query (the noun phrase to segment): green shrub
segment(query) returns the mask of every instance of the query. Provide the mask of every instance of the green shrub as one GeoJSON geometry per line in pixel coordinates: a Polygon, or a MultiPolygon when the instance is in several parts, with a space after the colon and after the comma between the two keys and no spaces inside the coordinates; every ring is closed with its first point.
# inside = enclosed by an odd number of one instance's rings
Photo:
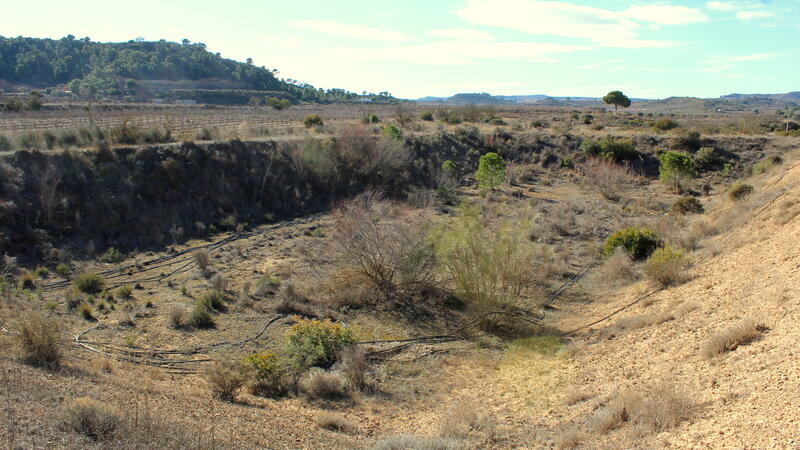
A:
{"type": "Polygon", "coordinates": [[[655,250],[645,263],[644,271],[647,277],[661,286],[667,286],[679,283],[686,280],[687,274],[686,274],[689,263],[688,259],[682,251],[674,249],[670,246],[665,246],[655,250]]]}
{"type": "Polygon", "coordinates": [[[126,284],[121,286],[116,289],[116,295],[120,297],[120,298],[127,299],[131,298],[133,293],[133,290],[131,286],[126,284]]]}
{"type": "Polygon", "coordinates": [[[704,212],[704,208],[701,202],[697,199],[696,197],[683,197],[675,201],[671,207],[671,211],[674,213],[683,215],[692,214],[699,214],[704,212]]]}
{"type": "Polygon", "coordinates": [[[693,151],[698,151],[702,146],[702,141],[700,133],[696,131],[688,131],[684,133],[677,136],[673,142],[673,148],[686,150],[693,151]]]}
{"type": "Polygon", "coordinates": [[[66,402],[61,421],[64,428],[84,435],[93,440],[100,440],[110,436],[115,432],[120,425],[122,420],[120,416],[117,412],[101,402],[85,397],[81,397],[66,402]]]}
{"type": "Polygon", "coordinates": [[[616,232],[606,239],[603,252],[606,257],[612,256],[618,247],[622,248],[635,260],[643,260],[649,257],[656,249],[662,245],[662,241],[654,231],[647,229],[643,229],[631,227],[616,232]]]}
{"type": "Polygon", "coordinates": [[[64,263],[59,263],[55,268],[55,272],[63,277],[68,277],[71,273],[71,271],[70,266],[64,263]]]}
{"type": "Polygon", "coordinates": [[[382,135],[391,140],[396,141],[402,141],[402,135],[400,131],[396,126],[392,124],[387,124],[382,130],[382,135]]]}
{"type": "Polygon", "coordinates": [[[11,150],[12,146],[11,141],[4,135],[0,134],[0,151],[7,151],[11,150]]]}
{"type": "Polygon", "coordinates": [[[432,121],[434,120],[434,116],[432,112],[428,111],[421,111],[419,115],[419,119],[425,121],[432,121]]]}
{"type": "Polygon", "coordinates": [[[220,311],[224,311],[226,308],[225,301],[225,297],[220,291],[216,290],[212,290],[201,297],[198,301],[204,304],[210,309],[220,311]]]}
{"type": "Polygon", "coordinates": [[[659,158],[659,177],[661,181],[672,184],[676,190],[680,190],[680,182],[695,177],[695,167],[694,162],[691,156],[680,152],[670,150],[663,152],[659,158]]]}
{"type": "Polygon", "coordinates": [[[476,177],[479,187],[483,190],[494,189],[505,181],[505,169],[506,165],[503,159],[497,153],[490,152],[480,156],[478,169],[476,173],[476,177]]]}
{"type": "Polygon", "coordinates": [[[17,285],[18,289],[23,289],[32,290],[36,288],[36,277],[34,273],[27,271],[23,271],[17,278],[17,285]]]}
{"type": "Polygon", "coordinates": [[[782,164],[783,160],[780,156],[774,155],[763,160],[759,162],[752,167],[752,174],[755,175],[761,174],[766,172],[774,166],[782,164]]]}
{"type": "Polygon", "coordinates": [[[95,319],[94,315],[94,311],[91,304],[86,301],[82,301],[78,307],[78,311],[81,316],[84,320],[90,321],[94,321],[95,319]]]}
{"type": "Polygon", "coordinates": [[[23,132],[17,136],[17,142],[20,147],[26,150],[31,150],[42,149],[44,145],[43,139],[40,134],[36,132],[31,131],[29,132],[23,132]]]}
{"type": "Polygon", "coordinates": [[[277,398],[285,394],[289,388],[286,378],[286,369],[282,360],[274,353],[268,352],[250,355],[242,361],[242,365],[250,380],[248,388],[253,395],[255,395],[277,398]]]}
{"type": "Polygon", "coordinates": [[[110,263],[116,263],[120,262],[125,259],[125,255],[117,250],[113,247],[109,247],[105,253],[98,258],[101,262],[110,263]]]}
{"type": "Polygon", "coordinates": [[[680,125],[675,121],[670,119],[664,118],[665,119],[660,119],[656,121],[653,125],[654,129],[661,131],[668,131],[679,127],[680,125]]]}
{"type": "Polygon", "coordinates": [[[754,192],[754,188],[752,185],[744,183],[737,183],[731,187],[728,192],[728,195],[731,200],[737,201],[742,199],[750,195],[754,192]]]}
{"type": "Polygon", "coordinates": [[[195,328],[212,328],[215,324],[209,307],[207,303],[200,300],[195,302],[189,318],[189,324],[195,328]]]}
{"type": "Polygon", "coordinates": [[[39,367],[53,368],[59,365],[61,358],[61,351],[59,345],[61,329],[59,322],[54,318],[47,318],[37,313],[33,313],[19,321],[18,332],[16,339],[22,352],[22,358],[25,363],[39,367]]]}
{"type": "Polygon", "coordinates": [[[103,288],[105,284],[105,280],[101,276],[94,272],[87,272],[79,274],[73,281],[73,284],[79,291],[90,294],[95,294],[100,292],[103,288]]]}
{"type": "Polygon", "coordinates": [[[580,149],[588,156],[598,156],[610,159],[617,162],[634,160],[639,154],[636,150],[634,143],[628,139],[606,138],[598,141],[586,140],[582,142],[580,149]]]}
{"type": "Polygon", "coordinates": [[[721,163],[724,160],[714,147],[701,147],[694,156],[695,166],[700,170],[710,170],[721,163]]]}
{"type": "Polygon", "coordinates": [[[319,127],[324,125],[323,119],[319,115],[314,114],[306,116],[303,120],[303,123],[306,128],[319,127]]]}
{"type": "Polygon", "coordinates": [[[356,344],[356,337],[352,330],[340,324],[328,321],[312,320],[303,319],[293,325],[287,335],[284,350],[290,359],[294,370],[302,371],[312,366],[329,367],[335,362],[340,351],[356,344]]]}

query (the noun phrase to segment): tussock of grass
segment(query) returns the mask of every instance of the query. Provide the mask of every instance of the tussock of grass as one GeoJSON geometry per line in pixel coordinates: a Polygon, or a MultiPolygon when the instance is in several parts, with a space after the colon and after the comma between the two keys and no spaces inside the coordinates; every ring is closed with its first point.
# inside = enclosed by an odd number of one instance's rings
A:
{"type": "Polygon", "coordinates": [[[22,352],[22,358],[25,363],[39,367],[53,368],[59,365],[61,358],[61,352],[58,343],[60,331],[60,324],[54,319],[50,318],[46,318],[40,314],[34,313],[23,319],[19,322],[17,340],[22,352]]]}
{"type": "Polygon", "coordinates": [[[744,321],[713,336],[705,343],[701,351],[702,355],[707,358],[710,358],[723,353],[734,350],[740,346],[751,342],[758,339],[767,330],[765,326],[752,319],[745,319],[744,321]]]}
{"type": "Polygon", "coordinates": [[[67,401],[63,412],[62,425],[64,428],[84,435],[93,440],[99,440],[107,437],[113,434],[119,426],[121,421],[120,415],[115,411],[103,403],[87,397],[82,397],[67,401]]]}
{"type": "Polygon", "coordinates": [[[606,407],[598,411],[589,419],[588,424],[591,429],[598,433],[606,433],[627,423],[633,424],[645,431],[654,432],[659,432],[675,426],[689,418],[694,408],[694,404],[686,392],[682,389],[670,383],[663,383],[644,391],[630,391],[616,396],[608,403],[606,407]]]}
{"type": "Polygon", "coordinates": [[[461,401],[451,406],[440,422],[439,435],[444,438],[465,439],[477,434],[484,440],[488,437],[490,441],[494,435],[496,424],[494,418],[485,408],[480,405],[468,402],[461,401]]]}
{"type": "Polygon", "coordinates": [[[228,401],[234,401],[237,391],[244,383],[244,378],[231,364],[214,363],[206,370],[205,377],[207,382],[213,394],[220,399],[228,401]]]}
{"type": "Polygon", "coordinates": [[[317,425],[321,428],[347,434],[358,434],[358,425],[349,420],[344,416],[340,414],[329,412],[324,412],[316,418],[317,425]]]}
{"type": "Polygon", "coordinates": [[[340,372],[331,372],[320,370],[313,370],[307,374],[300,384],[300,388],[301,392],[310,398],[316,399],[333,400],[340,400],[349,397],[349,392],[346,379],[340,372]]]}

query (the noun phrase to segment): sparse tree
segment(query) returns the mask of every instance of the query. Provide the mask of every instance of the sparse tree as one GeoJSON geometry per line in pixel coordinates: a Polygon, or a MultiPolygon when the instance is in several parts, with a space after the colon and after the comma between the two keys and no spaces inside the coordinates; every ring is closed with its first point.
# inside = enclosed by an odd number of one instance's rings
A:
{"type": "Polygon", "coordinates": [[[476,174],[476,178],[481,189],[485,190],[489,189],[493,190],[505,180],[505,169],[506,165],[503,159],[497,154],[493,152],[490,152],[480,157],[478,170],[476,174]]]}
{"type": "Polygon", "coordinates": [[[695,173],[695,165],[691,156],[677,151],[666,151],[660,157],[659,176],[661,180],[666,183],[672,183],[675,191],[680,191],[680,186],[682,181],[694,177],[695,173]]]}
{"type": "Polygon", "coordinates": [[[619,106],[626,108],[631,105],[631,100],[624,94],[620,91],[610,91],[607,95],[603,97],[603,101],[607,104],[613,104],[616,112],[619,106]]]}

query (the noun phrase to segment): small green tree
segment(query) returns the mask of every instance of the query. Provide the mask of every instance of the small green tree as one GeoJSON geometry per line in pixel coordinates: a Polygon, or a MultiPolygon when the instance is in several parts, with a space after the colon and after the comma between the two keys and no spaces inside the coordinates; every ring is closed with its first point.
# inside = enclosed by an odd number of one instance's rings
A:
{"type": "Polygon", "coordinates": [[[478,169],[476,176],[479,186],[483,190],[491,189],[493,190],[505,180],[505,169],[506,165],[501,156],[493,152],[489,152],[480,157],[478,169]]]}
{"type": "Polygon", "coordinates": [[[695,165],[691,156],[677,151],[666,151],[660,157],[659,176],[661,180],[666,183],[672,183],[675,190],[679,191],[681,182],[687,179],[693,178],[695,174],[695,165]]]}
{"type": "Polygon", "coordinates": [[[387,138],[394,141],[402,141],[402,135],[400,131],[396,126],[392,124],[387,124],[382,130],[382,134],[387,138]]]}
{"type": "Polygon", "coordinates": [[[626,108],[631,105],[631,101],[625,94],[620,91],[610,91],[607,95],[603,97],[603,101],[607,104],[613,104],[615,108],[616,112],[619,106],[626,108]]]}
{"type": "Polygon", "coordinates": [[[322,127],[324,124],[323,119],[319,115],[314,114],[306,116],[303,121],[306,128],[318,127],[322,127]]]}

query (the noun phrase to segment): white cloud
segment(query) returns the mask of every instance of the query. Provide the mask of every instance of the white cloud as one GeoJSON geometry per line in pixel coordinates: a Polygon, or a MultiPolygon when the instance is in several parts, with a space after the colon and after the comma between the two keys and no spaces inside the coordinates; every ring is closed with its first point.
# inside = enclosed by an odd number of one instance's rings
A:
{"type": "Polygon", "coordinates": [[[492,59],[525,59],[540,62],[553,62],[549,55],[591,49],[586,46],[523,42],[505,42],[450,41],[425,44],[399,46],[391,48],[339,48],[332,50],[328,55],[335,59],[368,60],[392,60],[431,65],[460,65],[467,64],[475,60],[492,59]]]}
{"type": "Polygon", "coordinates": [[[758,20],[763,19],[774,18],[778,16],[774,13],[765,11],[740,11],[736,13],[736,17],[741,20],[758,20]]]}
{"type": "Polygon", "coordinates": [[[291,48],[295,49],[300,47],[301,43],[301,39],[293,37],[286,37],[269,35],[260,36],[262,41],[271,44],[275,44],[284,47],[291,48]]]}
{"type": "Polygon", "coordinates": [[[760,61],[773,59],[781,55],[778,53],[759,53],[761,54],[756,54],[736,56],[727,56],[712,58],[703,62],[703,64],[710,66],[701,70],[705,72],[720,72],[732,68],[736,63],[760,61]]]}
{"type": "Polygon", "coordinates": [[[653,5],[637,6],[635,5],[622,12],[622,15],[630,19],[648,22],[663,25],[679,25],[704,22],[709,20],[708,16],[700,10],[681,6],[653,5]]]}
{"type": "Polygon", "coordinates": [[[663,47],[673,45],[668,42],[640,39],[639,32],[643,28],[641,23],[664,25],[673,25],[705,22],[709,18],[701,11],[689,7],[661,5],[633,6],[624,11],[615,11],[557,1],[513,0],[468,0],[464,8],[454,13],[468,22],[516,30],[534,34],[543,34],[588,39],[602,46],[630,48],[663,47]]]}
{"type": "Polygon", "coordinates": [[[471,41],[477,41],[494,40],[494,37],[490,34],[482,31],[467,29],[434,29],[427,32],[428,35],[439,37],[471,41]]]}
{"type": "Polygon", "coordinates": [[[706,7],[710,10],[727,12],[725,11],[736,11],[746,9],[753,9],[764,8],[765,6],[762,2],[758,1],[710,1],[706,3],[706,7]]]}
{"type": "Polygon", "coordinates": [[[366,40],[397,43],[415,41],[416,39],[401,32],[390,31],[358,25],[348,25],[333,21],[298,21],[290,23],[291,26],[306,28],[325,34],[366,40]]]}

